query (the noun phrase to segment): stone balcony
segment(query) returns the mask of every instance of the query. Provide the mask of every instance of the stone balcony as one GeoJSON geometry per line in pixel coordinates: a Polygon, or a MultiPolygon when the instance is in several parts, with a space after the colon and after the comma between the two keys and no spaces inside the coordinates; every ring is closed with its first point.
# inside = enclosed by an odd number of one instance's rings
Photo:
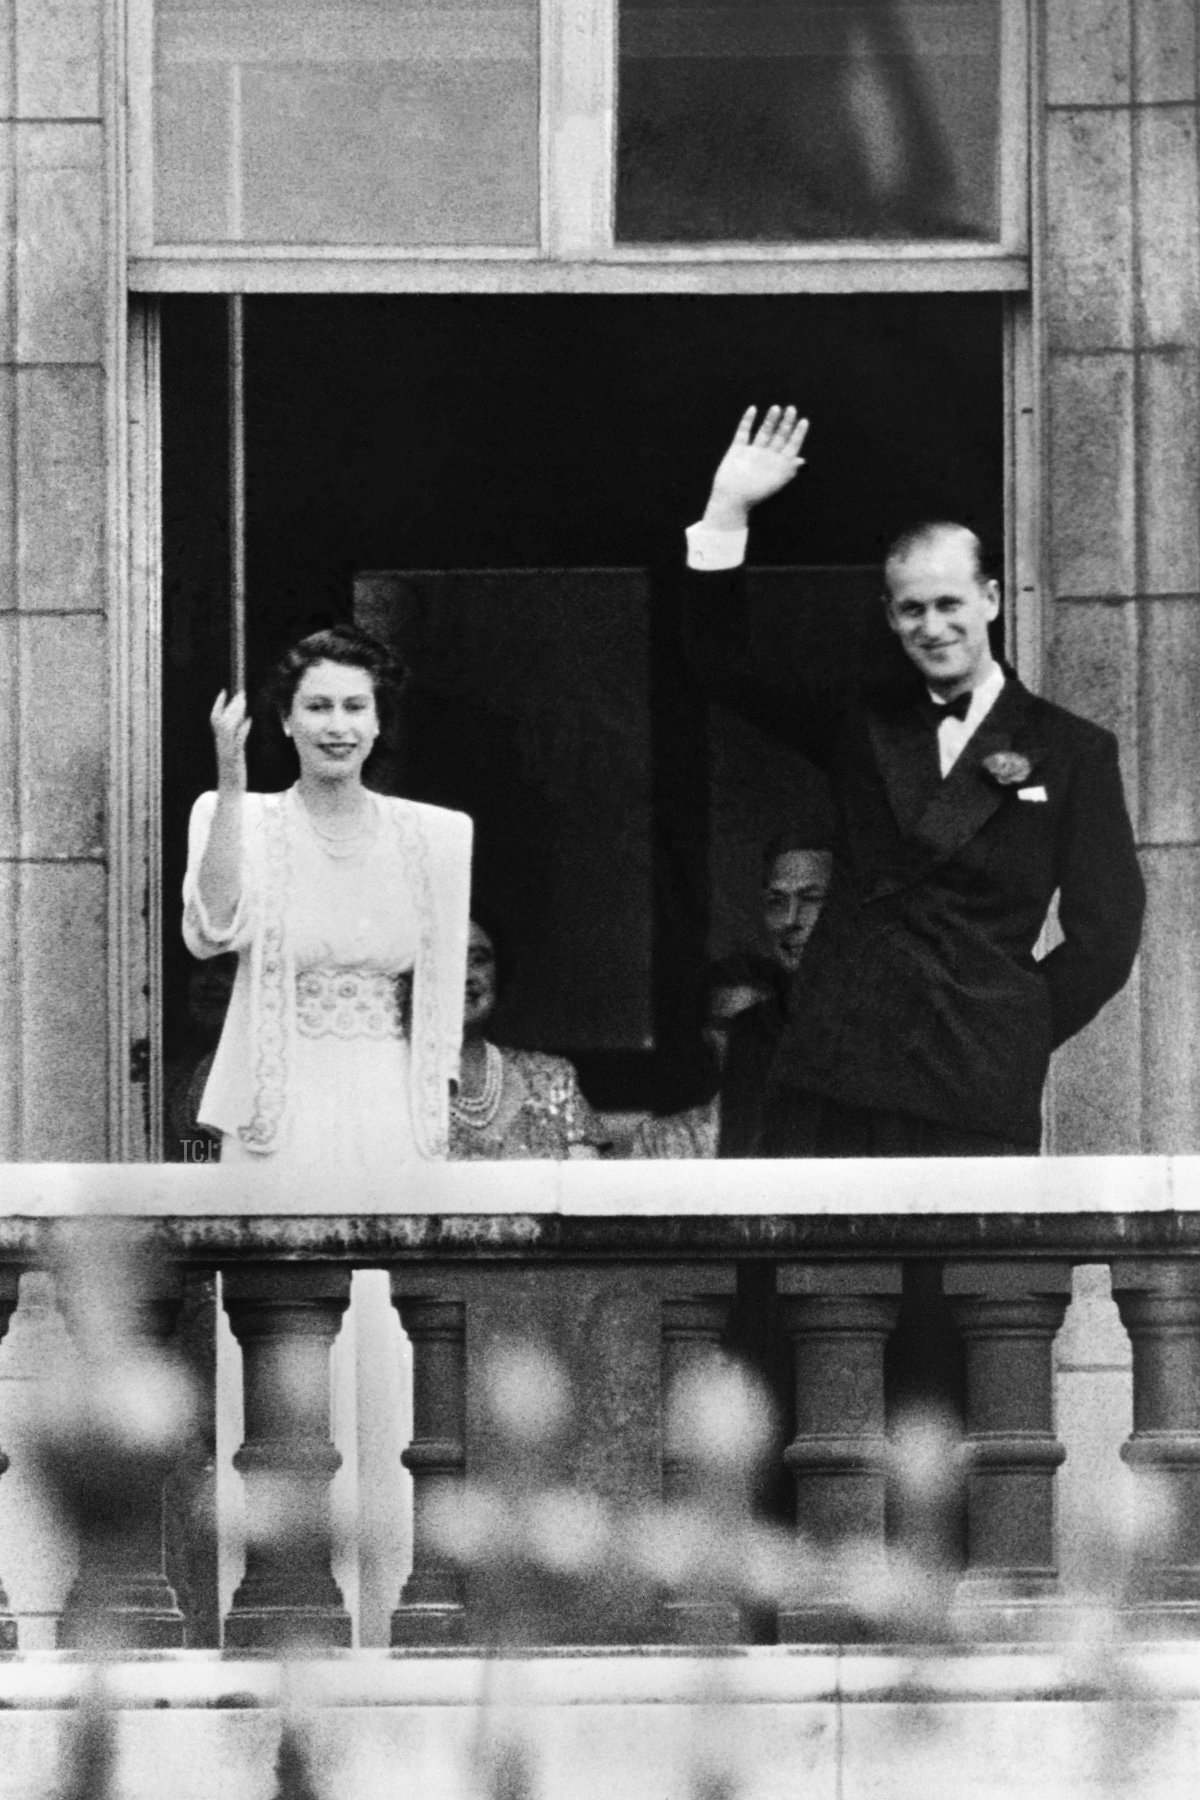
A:
{"type": "MultiPolygon", "coordinates": [[[[479,1732],[524,1745],[520,1794],[634,1792],[831,1793],[999,1793],[1035,1779],[1055,1795],[1100,1793],[1121,1768],[1123,1795],[1188,1793],[1200,1719],[1200,1416],[1200,1162],[1185,1158],[928,1164],[537,1164],[425,1169],[388,1191],[313,1192],[218,1168],[12,1165],[0,1172],[0,1298],[11,1319],[22,1272],[63,1268],[63,1247],[123,1220],[122,1240],[154,1251],[150,1286],[107,1298],[147,1356],[168,1355],[189,1284],[220,1270],[223,1309],[241,1350],[244,1432],[233,1463],[245,1488],[248,1554],[223,1612],[222,1650],[205,1649],[164,1554],[163,1466],[122,1447],[113,1467],[68,1450],[54,1465],[69,1494],[59,1651],[18,1652],[0,1667],[0,1796],[54,1793],[68,1707],[97,1643],[112,1658],[120,1795],[199,1794],[197,1767],[222,1768],[221,1793],[268,1794],[288,1692],[301,1683],[304,1739],[324,1795],[385,1793],[394,1759],[430,1793],[479,1792],[479,1732]],[[388,1649],[368,1650],[336,1571],[329,1367],[358,1270],[384,1271],[411,1351],[411,1433],[381,1501],[410,1520],[410,1569],[389,1600],[388,1649]],[[743,1438],[727,1428],[731,1350],[755,1365],[788,1415],[756,1446],[757,1482],[737,1465],[743,1438]],[[568,1398],[557,1414],[496,1409],[496,1374],[511,1357],[530,1394],[546,1379],[568,1398]],[[941,1420],[920,1468],[903,1460],[904,1406],[918,1400],[941,1420]],[[1123,1535],[1113,1527],[1115,1494],[1142,1508],[1154,1527],[1123,1535]]],[[[26,1547],[0,1532],[0,1572],[19,1589],[26,1547]]],[[[17,1450],[5,1486],[25,1478],[17,1450]]]]}

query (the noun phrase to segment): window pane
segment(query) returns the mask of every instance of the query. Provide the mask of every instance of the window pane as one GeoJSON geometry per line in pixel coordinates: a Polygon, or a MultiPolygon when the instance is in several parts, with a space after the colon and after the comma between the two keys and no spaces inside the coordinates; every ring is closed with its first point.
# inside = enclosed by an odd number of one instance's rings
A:
{"type": "Polygon", "coordinates": [[[316,0],[155,0],[155,230],[159,243],[225,241],[300,244],[534,244],[538,233],[538,0],[425,0],[349,0],[343,5],[316,0]]]}
{"type": "Polygon", "coordinates": [[[824,0],[775,0],[775,4],[710,4],[705,0],[619,0],[619,150],[616,236],[625,241],[998,238],[1000,0],[824,0]]]}

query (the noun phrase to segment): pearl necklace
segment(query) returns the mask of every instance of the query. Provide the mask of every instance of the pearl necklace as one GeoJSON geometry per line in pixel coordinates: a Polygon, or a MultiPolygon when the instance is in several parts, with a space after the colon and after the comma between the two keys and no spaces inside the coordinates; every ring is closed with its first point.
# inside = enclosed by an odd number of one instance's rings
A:
{"type": "Polygon", "coordinates": [[[492,1042],[485,1042],[485,1073],[482,1088],[476,1096],[466,1096],[461,1090],[451,1098],[451,1110],[456,1120],[465,1127],[474,1130],[483,1130],[494,1121],[498,1111],[503,1088],[504,1071],[502,1053],[492,1042]]]}
{"type": "Polygon", "coordinates": [[[366,842],[374,836],[377,826],[377,814],[373,799],[369,796],[360,811],[360,820],[349,833],[331,832],[320,827],[297,790],[297,802],[305,823],[317,840],[326,855],[335,860],[347,860],[356,855],[366,842]]]}

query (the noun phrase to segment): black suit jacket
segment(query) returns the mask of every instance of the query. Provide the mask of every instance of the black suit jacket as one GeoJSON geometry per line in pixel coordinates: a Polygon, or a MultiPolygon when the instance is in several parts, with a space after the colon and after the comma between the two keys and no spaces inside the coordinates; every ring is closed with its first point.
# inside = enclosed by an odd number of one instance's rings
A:
{"type": "Polygon", "coordinates": [[[756,1153],[774,1064],[785,1021],[783,995],[773,994],[734,1017],[729,1026],[720,1083],[718,1156],[724,1158],[750,1157],[756,1153]]]}
{"type": "Polygon", "coordinates": [[[907,1114],[1038,1146],[1041,1095],[1051,1051],[1087,1023],[1129,976],[1139,941],[1145,896],[1111,733],[1030,693],[1012,676],[946,779],[941,778],[935,736],[918,709],[916,676],[888,689],[809,692],[749,672],[742,572],[687,573],[686,632],[690,663],[708,693],[796,745],[829,776],[837,820],[832,886],[793,986],[772,1080],[850,1104],[907,1114]],[[1040,962],[1032,954],[1056,891],[1063,941],[1040,962]],[[1009,763],[985,767],[1001,752],[1009,763]]]}

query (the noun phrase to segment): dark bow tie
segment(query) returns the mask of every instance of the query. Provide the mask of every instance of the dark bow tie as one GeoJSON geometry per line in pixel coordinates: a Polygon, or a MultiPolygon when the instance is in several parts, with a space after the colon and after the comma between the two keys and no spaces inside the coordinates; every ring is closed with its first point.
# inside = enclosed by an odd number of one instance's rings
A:
{"type": "Polygon", "coordinates": [[[952,717],[964,722],[974,696],[971,689],[943,704],[936,701],[927,694],[917,703],[922,716],[935,730],[947,719],[952,717]]]}

